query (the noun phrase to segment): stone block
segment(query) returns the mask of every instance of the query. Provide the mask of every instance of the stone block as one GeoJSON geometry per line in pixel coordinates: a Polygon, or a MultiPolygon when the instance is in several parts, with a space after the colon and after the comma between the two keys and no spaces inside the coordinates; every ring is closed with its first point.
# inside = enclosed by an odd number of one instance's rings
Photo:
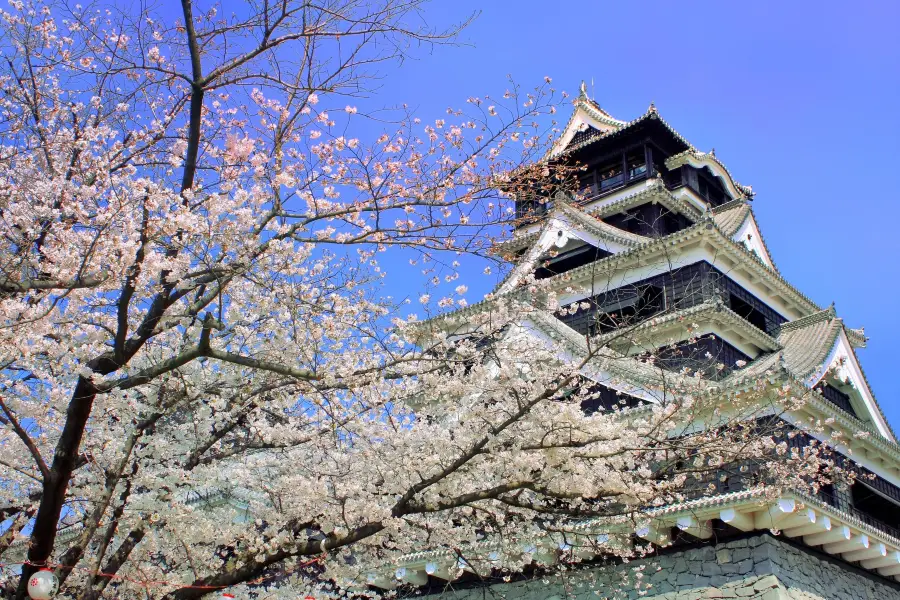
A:
{"type": "Polygon", "coordinates": [[[739,562],[748,558],[752,555],[750,549],[745,546],[737,548],[732,551],[732,562],[739,562]]]}

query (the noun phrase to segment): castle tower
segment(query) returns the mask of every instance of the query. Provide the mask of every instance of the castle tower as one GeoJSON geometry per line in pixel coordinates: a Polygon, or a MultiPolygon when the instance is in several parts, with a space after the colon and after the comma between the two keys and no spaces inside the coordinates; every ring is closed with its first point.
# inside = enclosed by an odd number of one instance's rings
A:
{"type": "MultiPolygon", "coordinates": [[[[846,326],[833,307],[820,307],[781,275],[768,249],[752,208],[753,190],[737,181],[714,152],[697,150],[662,118],[653,103],[644,114],[628,122],[613,117],[592,100],[582,86],[571,117],[545,160],[576,166],[577,184],[548,196],[535,195],[516,200],[516,231],[498,250],[516,264],[494,294],[512,293],[532,275],[560,293],[562,306],[577,304],[589,308],[553,315],[546,326],[560,335],[599,337],[627,357],[655,353],[657,367],[697,373],[726,390],[764,379],[770,383],[800,386],[819,392],[796,410],[773,416],[797,432],[792,443],[803,444],[824,434],[804,427],[808,422],[828,423],[832,431],[844,432],[846,442],[833,448],[837,461],[858,475],[852,485],[829,486],[814,497],[786,490],[775,499],[748,492],[739,477],[730,477],[683,505],[661,508],[654,530],[633,533],[648,540],[671,539],[668,530],[684,533],[696,543],[689,548],[672,549],[672,558],[649,595],[668,594],[665,598],[900,598],[900,447],[864,375],[856,352],[867,343],[863,330],[846,326]],[[697,326],[686,332],[685,319],[697,326]]],[[[428,582],[453,570],[444,553],[424,551],[411,556],[402,568],[404,581],[428,582]]],[[[613,403],[641,403],[634,387],[603,381],[596,399],[582,406],[587,411],[609,410],[613,403]]],[[[492,589],[508,597],[566,597],[535,585],[496,583],[492,589]]],[[[456,592],[462,598],[481,596],[482,590],[456,592]]]]}

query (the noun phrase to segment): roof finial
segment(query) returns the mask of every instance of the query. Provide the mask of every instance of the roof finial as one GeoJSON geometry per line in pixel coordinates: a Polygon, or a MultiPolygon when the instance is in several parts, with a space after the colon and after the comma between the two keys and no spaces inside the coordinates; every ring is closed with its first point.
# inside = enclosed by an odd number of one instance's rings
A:
{"type": "Polygon", "coordinates": [[[586,87],[586,82],[582,79],[580,86],[579,100],[580,99],[588,99],[588,97],[586,87]]]}
{"type": "Polygon", "coordinates": [[[715,158],[715,147],[711,148],[708,154],[712,157],[715,158]]]}
{"type": "Polygon", "coordinates": [[[651,101],[648,111],[650,113],[656,113],[657,111],[657,109],[655,105],[655,102],[651,101]]]}

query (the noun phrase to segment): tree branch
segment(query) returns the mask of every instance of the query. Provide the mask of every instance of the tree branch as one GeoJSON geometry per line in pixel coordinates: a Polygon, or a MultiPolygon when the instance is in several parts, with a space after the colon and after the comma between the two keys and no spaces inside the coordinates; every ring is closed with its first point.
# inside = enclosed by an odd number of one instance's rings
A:
{"type": "Polygon", "coordinates": [[[16,434],[28,449],[42,475],[46,481],[49,476],[50,472],[38,448],[11,411],[7,407],[1,395],[0,398],[0,407],[12,426],[16,434]]]}

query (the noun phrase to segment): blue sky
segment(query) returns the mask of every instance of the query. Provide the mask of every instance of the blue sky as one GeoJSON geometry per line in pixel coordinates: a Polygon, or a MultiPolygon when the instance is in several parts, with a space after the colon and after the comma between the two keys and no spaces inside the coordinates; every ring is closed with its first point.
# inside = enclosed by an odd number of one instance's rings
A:
{"type": "Polygon", "coordinates": [[[900,2],[672,2],[666,1],[572,2],[436,0],[426,11],[428,21],[447,24],[479,9],[480,17],[463,33],[464,46],[439,48],[386,73],[378,101],[412,104],[423,118],[438,117],[447,106],[461,106],[467,96],[502,91],[507,73],[524,85],[536,85],[548,74],[560,88],[575,92],[581,80],[594,81],[593,96],[617,118],[630,119],[642,114],[653,100],[663,117],[699,149],[711,148],[741,183],[752,184],[756,193],[754,206],[767,242],[783,275],[823,307],[832,302],[850,327],[864,326],[871,341],[859,354],[871,385],[894,427],[900,428],[900,376],[896,349],[900,334],[900,219],[897,211],[900,200],[900,39],[895,28],[900,21],[900,2]]]}

